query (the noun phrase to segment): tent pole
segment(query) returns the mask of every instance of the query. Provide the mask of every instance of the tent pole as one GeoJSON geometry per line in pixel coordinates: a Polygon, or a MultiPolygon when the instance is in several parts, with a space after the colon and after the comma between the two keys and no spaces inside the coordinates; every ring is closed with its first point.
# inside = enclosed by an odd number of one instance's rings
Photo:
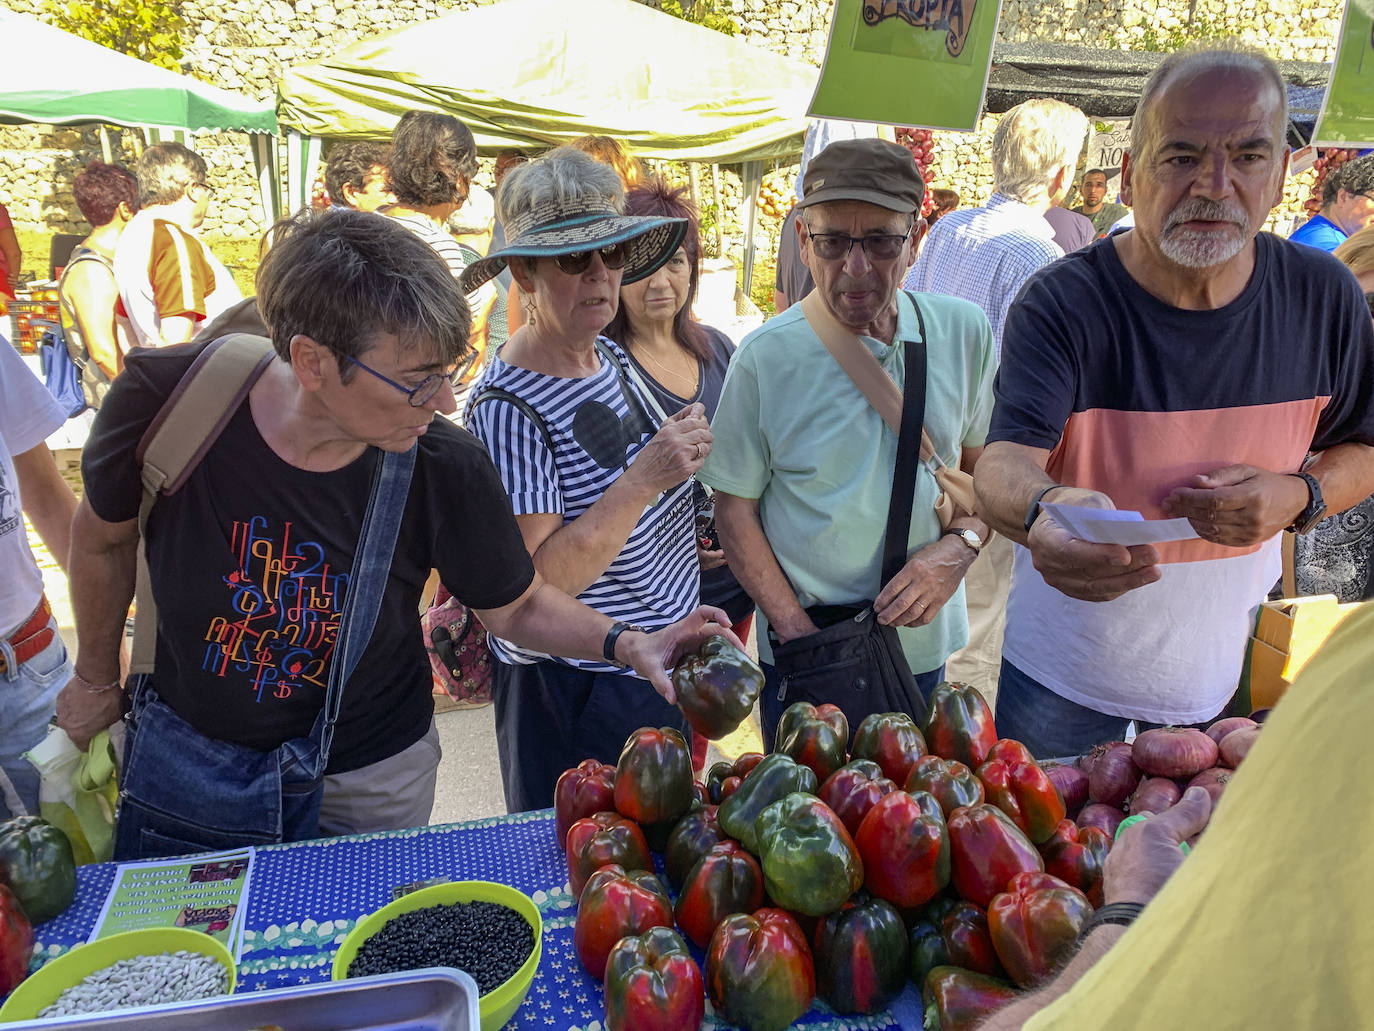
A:
{"type": "Polygon", "coordinates": [[[725,255],[723,225],[725,210],[719,184],[719,166],[716,162],[710,165],[713,202],[716,211],[715,228],[717,255],[723,258],[725,255]]]}
{"type": "Polygon", "coordinates": [[[102,158],[105,164],[114,164],[113,160],[111,146],[106,126],[100,123],[97,127],[99,141],[101,146],[102,158]]]}
{"type": "Polygon", "coordinates": [[[763,171],[763,161],[756,160],[745,162],[742,169],[742,184],[745,194],[743,268],[743,289],[746,296],[752,296],[752,278],[755,261],[755,236],[758,208],[757,197],[763,171]]]}
{"type": "Polygon", "coordinates": [[[690,198],[694,207],[696,207],[699,213],[701,207],[699,174],[696,162],[689,161],[687,164],[690,198]]]}

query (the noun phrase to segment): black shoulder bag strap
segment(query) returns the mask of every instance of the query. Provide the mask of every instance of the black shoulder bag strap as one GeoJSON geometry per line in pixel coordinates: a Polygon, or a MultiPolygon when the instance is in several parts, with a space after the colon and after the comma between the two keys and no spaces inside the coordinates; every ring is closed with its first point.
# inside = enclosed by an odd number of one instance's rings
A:
{"type": "Polygon", "coordinates": [[[924,423],[927,380],[927,357],[923,323],[920,341],[904,341],[905,379],[902,414],[884,542],[882,582],[878,586],[879,591],[899,572],[906,562],[918,467],[922,427],[924,423]]]}

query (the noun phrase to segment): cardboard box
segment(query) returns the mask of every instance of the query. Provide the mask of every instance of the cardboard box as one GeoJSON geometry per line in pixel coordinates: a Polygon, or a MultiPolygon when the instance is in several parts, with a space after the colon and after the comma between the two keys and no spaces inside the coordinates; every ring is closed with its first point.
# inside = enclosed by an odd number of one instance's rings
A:
{"type": "Polygon", "coordinates": [[[1256,709],[1273,706],[1340,623],[1360,607],[1359,603],[1340,604],[1332,594],[1263,603],[1260,607],[1255,632],[1251,642],[1249,673],[1251,707],[1256,709]]]}

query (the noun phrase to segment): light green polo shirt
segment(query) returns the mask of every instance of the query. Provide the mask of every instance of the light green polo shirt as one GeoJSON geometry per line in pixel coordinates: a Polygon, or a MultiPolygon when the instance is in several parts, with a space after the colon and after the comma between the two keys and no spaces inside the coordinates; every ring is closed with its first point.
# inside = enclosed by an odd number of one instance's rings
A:
{"type": "MultiPolygon", "coordinates": [[[[742,498],[758,499],[764,533],[803,607],[871,601],[881,589],[882,547],[896,455],[896,436],[830,355],[795,304],[746,337],[732,358],[712,426],[715,441],[699,477],[714,488],[742,498]]],[[[919,294],[928,337],[926,427],[943,462],[957,467],[961,448],[983,446],[991,417],[996,360],[990,326],[982,310],[971,303],[943,295],[919,294]]],[[[967,619],[962,585],[927,627],[899,628],[906,656],[914,673],[931,672],[967,642],[967,619]]],[[[862,338],[899,386],[905,383],[904,340],[921,338],[911,298],[901,291],[896,342],[892,347],[867,336],[862,338]]],[[[917,477],[908,555],[938,538],[941,530],[933,507],[939,491],[933,474],[922,465],[917,477]]],[[[760,609],[758,642],[762,660],[772,662],[766,619],[760,609]]]]}

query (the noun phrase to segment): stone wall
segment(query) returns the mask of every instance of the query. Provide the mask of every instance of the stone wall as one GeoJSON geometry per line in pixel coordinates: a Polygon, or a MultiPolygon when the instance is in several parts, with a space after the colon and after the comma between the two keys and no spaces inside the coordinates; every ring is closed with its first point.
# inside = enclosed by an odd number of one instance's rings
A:
{"type": "MultiPolygon", "coordinates": [[[[271,96],[281,68],[323,56],[359,39],[494,0],[418,0],[402,5],[386,0],[184,0],[186,70],[202,79],[259,99],[271,96]]],[[[71,196],[71,179],[82,165],[102,152],[95,129],[24,127],[0,130],[0,197],[21,229],[80,233],[84,228],[71,196]]],[[[1155,47],[1188,30],[1190,0],[1004,0],[998,38],[1013,42],[1040,39],[1107,47],[1155,47]]],[[[1205,35],[1235,33],[1280,58],[1331,60],[1342,7],[1339,0],[1193,0],[1193,31],[1205,35]]],[[[723,5],[750,43],[818,65],[825,50],[830,0],[725,0],[723,5]]],[[[216,194],[204,229],[218,236],[252,238],[263,230],[251,159],[243,134],[225,133],[197,137],[196,149],[207,157],[216,194]]],[[[993,118],[986,118],[977,134],[938,133],[931,183],[958,190],[966,204],[982,203],[991,188],[987,158],[993,118]]],[[[729,168],[722,171],[727,251],[742,246],[739,222],[744,200],[738,177],[729,168]]],[[[136,132],[111,133],[116,155],[128,164],[137,153],[136,132]]],[[[0,0],[0,5],[32,15],[41,11],[41,0],[0,0]]],[[[1295,214],[1311,186],[1311,173],[1294,181],[1295,214]]],[[[776,231],[776,221],[764,218],[758,243],[768,245],[776,231]]],[[[776,173],[794,178],[796,169],[783,166],[776,173]]]]}

